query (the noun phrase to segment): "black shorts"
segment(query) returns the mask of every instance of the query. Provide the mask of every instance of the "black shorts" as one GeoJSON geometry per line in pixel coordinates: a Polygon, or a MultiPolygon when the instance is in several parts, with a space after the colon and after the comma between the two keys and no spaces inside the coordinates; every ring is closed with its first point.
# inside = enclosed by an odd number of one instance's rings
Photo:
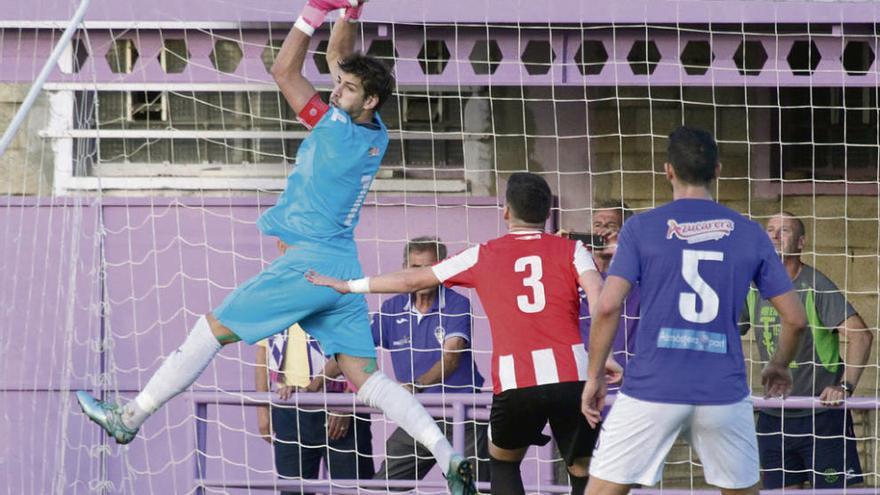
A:
{"type": "Polygon", "coordinates": [[[530,446],[546,444],[550,439],[541,433],[548,421],[562,456],[569,466],[578,458],[591,456],[600,428],[591,429],[580,409],[584,382],[568,382],[508,390],[494,396],[490,417],[490,441],[499,448],[512,450],[530,446]]]}

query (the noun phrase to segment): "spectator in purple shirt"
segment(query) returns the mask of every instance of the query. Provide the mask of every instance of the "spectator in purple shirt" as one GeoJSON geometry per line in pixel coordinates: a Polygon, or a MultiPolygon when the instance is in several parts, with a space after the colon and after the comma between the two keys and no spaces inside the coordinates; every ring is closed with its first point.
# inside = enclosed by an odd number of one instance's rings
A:
{"type": "MultiPolygon", "coordinates": [[[[474,394],[483,385],[484,379],[475,366],[470,349],[471,337],[471,306],[468,298],[450,289],[441,286],[407,294],[397,295],[385,301],[373,318],[372,327],[375,344],[389,351],[397,380],[415,393],[457,393],[474,394]]],[[[375,479],[422,479],[435,464],[434,457],[401,428],[397,428],[388,439],[386,446],[386,460],[376,474],[375,479]]],[[[413,268],[432,266],[447,256],[447,247],[435,237],[417,237],[408,242],[404,252],[404,267],[413,268]]],[[[477,467],[477,479],[488,482],[488,454],[486,425],[473,422],[466,425],[465,454],[477,467]]],[[[451,440],[453,423],[439,419],[438,424],[451,440]]]]}
{"type": "MultiPolygon", "coordinates": [[[[591,249],[594,261],[600,274],[605,278],[613,256],[616,251],[618,234],[624,223],[631,215],[631,211],[626,204],[619,200],[605,200],[597,202],[593,209],[591,228],[591,234],[602,236],[605,240],[604,247],[591,249]]],[[[614,358],[624,369],[624,381],[626,378],[625,370],[628,361],[634,353],[635,333],[637,329],[639,320],[639,291],[637,286],[632,288],[624,303],[618,329],[613,342],[612,351],[614,358]]],[[[589,343],[590,328],[591,322],[589,306],[585,298],[582,298],[580,308],[580,329],[585,345],[589,343]]]]}

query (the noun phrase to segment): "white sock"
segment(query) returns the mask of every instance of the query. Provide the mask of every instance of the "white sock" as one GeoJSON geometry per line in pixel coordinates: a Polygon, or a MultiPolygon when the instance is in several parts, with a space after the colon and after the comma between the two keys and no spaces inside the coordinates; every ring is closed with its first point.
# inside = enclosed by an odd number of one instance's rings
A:
{"type": "Polygon", "coordinates": [[[437,426],[434,420],[414,397],[396,382],[388,378],[384,373],[377,371],[362,385],[357,394],[359,399],[367,405],[381,409],[387,417],[399,425],[413,438],[430,450],[445,475],[448,470],[449,462],[455,451],[442,432],[437,426]]]}
{"type": "Polygon", "coordinates": [[[185,390],[196,380],[222,347],[212,332],[206,317],[202,316],[198,320],[182,345],[165,359],[162,364],[135,399],[124,406],[122,418],[124,423],[128,428],[135,429],[140,427],[150,415],[171,399],[185,390]]]}

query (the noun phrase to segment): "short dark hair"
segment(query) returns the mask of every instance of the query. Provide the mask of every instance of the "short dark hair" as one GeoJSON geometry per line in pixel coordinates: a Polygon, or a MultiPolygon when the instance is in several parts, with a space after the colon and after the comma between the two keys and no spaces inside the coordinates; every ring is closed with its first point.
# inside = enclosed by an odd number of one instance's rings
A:
{"type": "Polygon", "coordinates": [[[719,155],[716,142],[709,132],[699,129],[682,126],[675,130],[669,135],[668,154],[668,161],[672,166],[678,178],[685,183],[696,185],[706,185],[714,179],[719,155]]]}
{"type": "Polygon", "coordinates": [[[797,227],[798,231],[797,235],[798,237],[806,235],[805,226],[804,222],[798,217],[789,211],[784,210],[778,213],[784,217],[792,219],[795,223],[797,227]]]}
{"type": "Polygon", "coordinates": [[[607,199],[603,200],[599,200],[594,203],[592,207],[592,211],[603,210],[616,210],[621,218],[621,223],[625,222],[632,215],[632,211],[624,201],[615,199],[607,199]]]}
{"type": "Polygon", "coordinates": [[[364,90],[364,97],[377,96],[378,102],[373,111],[379,111],[384,103],[391,97],[395,83],[393,75],[386,65],[377,59],[359,52],[355,52],[339,61],[339,69],[344,72],[358,77],[364,90]]]}
{"type": "Polygon", "coordinates": [[[434,253],[438,261],[443,260],[447,257],[447,247],[438,237],[430,236],[420,236],[412,239],[406,245],[404,253],[404,263],[407,264],[411,253],[415,253],[430,252],[434,253]]]}
{"type": "Polygon", "coordinates": [[[519,172],[511,175],[507,183],[506,202],[516,218],[531,224],[543,224],[550,215],[552,196],[549,186],[543,177],[532,173],[519,172]]]}

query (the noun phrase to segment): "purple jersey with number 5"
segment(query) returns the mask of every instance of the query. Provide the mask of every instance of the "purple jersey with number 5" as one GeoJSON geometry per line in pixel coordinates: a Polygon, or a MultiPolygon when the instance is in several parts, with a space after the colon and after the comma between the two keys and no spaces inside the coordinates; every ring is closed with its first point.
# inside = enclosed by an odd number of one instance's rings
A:
{"type": "Polygon", "coordinates": [[[754,283],[763,298],[771,298],[793,289],[792,284],[768,237],[760,225],[713,201],[700,199],[680,199],[648,212],[636,215],[625,224],[619,236],[618,247],[609,270],[609,276],[618,276],[640,286],[641,301],[639,330],[636,335],[637,354],[629,362],[622,392],[632,397],[646,401],[699,405],[736,403],[749,395],[739,330],[737,324],[750,284],[754,283]]]}

